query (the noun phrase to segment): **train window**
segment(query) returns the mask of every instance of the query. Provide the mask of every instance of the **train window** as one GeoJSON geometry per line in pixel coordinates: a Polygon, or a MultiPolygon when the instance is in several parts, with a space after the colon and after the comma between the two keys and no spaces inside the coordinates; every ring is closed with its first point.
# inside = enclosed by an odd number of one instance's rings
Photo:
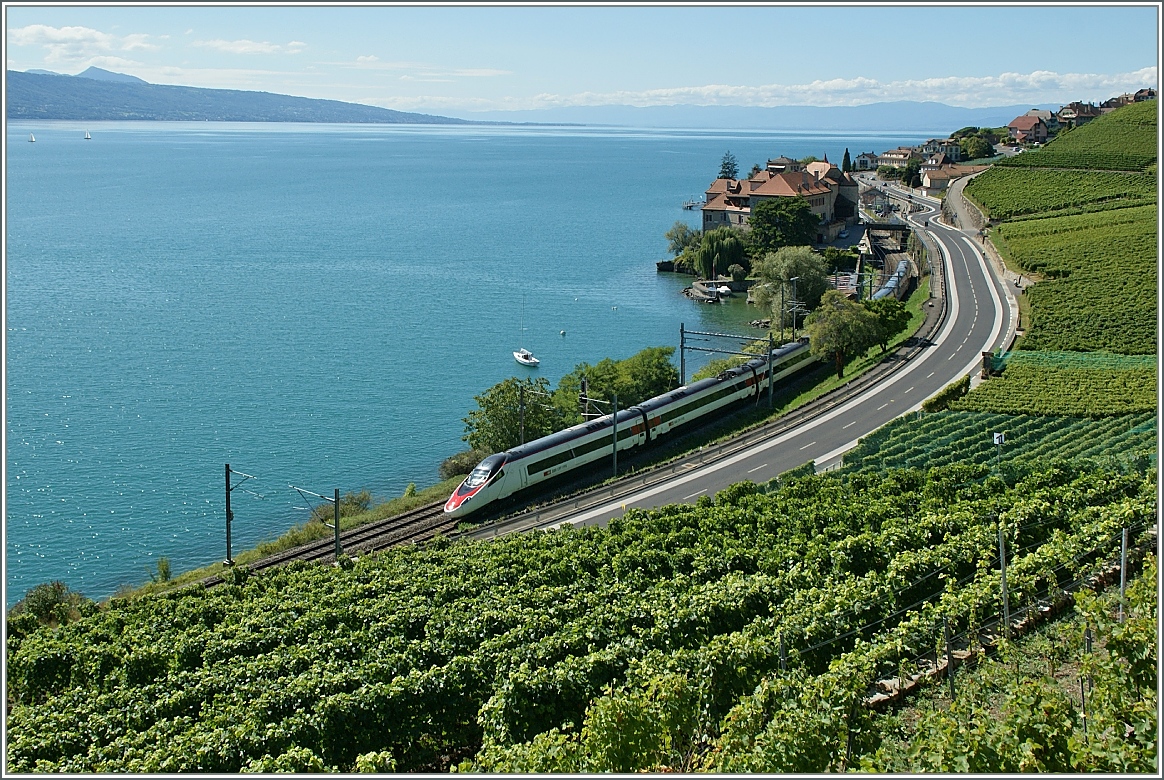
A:
{"type": "Polygon", "coordinates": [[[488,457],[479,464],[473,470],[463,483],[463,488],[471,490],[487,482],[500,468],[504,461],[504,455],[500,454],[488,457]]]}

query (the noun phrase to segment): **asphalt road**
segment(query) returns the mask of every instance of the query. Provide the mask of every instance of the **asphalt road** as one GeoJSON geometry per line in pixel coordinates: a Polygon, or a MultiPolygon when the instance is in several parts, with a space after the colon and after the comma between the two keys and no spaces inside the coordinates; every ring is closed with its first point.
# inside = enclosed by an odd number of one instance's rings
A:
{"type": "MultiPolygon", "coordinates": [[[[946,321],[934,339],[905,366],[883,381],[832,410],[739,453],[707,465],[691,467],[667,481],[543,526],[550,529],[566,521],[575,525],[601,524],[633,507],[648,508],[674,503],[690,503],[742,480],[762,482],[812,460],[820,469],[834,463],[862,437],[901,415],[917,411],[924,400],[967,373],[977,373],[982,353],[1007,344],[1015,331],[1017,312],[972,235],[936,222],[938,201],[912,194],[912,201],[926,208],[907,217],[939,245],[949,303],[946,321]]],[[[893,197],[905,200],[905,190],[895,190],[893,197]]]]}

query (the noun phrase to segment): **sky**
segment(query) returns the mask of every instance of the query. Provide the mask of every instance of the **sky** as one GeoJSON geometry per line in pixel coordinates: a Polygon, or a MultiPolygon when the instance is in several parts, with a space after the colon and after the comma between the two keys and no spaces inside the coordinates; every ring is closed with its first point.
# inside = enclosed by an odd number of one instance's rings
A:
{"type": "Polygon", "coordinates": [[[83,5],[4,3],[8,70],[42,69],[74,75],[91,66],[133,75],[152,83],[262,91],[464,117],[476,112],[605,105],[855,105],[894,100],[934,101],[964,107],[1099,101],[1158,83],[1160,9],[1157,4],[1028,5],[1000,4],[699,5],[551,4],[526,7],[476,4],[387,5],[83,5]]]}

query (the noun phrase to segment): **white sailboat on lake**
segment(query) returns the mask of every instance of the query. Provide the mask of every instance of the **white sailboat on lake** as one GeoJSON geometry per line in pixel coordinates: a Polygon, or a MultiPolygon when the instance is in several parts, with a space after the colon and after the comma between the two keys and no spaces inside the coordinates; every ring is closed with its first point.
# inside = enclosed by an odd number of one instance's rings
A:
{"type": "Polygon", "coordinates": [[[523,346],[524,332],[524,315],[525,299],[523,294],[523,299],[521,321],[521,335],[519,338],[519,350],[512,353],[516,361],[524,366],[535,367],[541,362],[530,351],[523,346]]]}
{"type": "Polygon", "coordinates": [[[32,143],[36,140],[33,134],[31,133],[30,132],[29,142],[32,143]]]}
{"type": "Polygon", "coordinates": [[[86,130],[84,136],[84,140],[91,140],[90,132],[86,130]]]}

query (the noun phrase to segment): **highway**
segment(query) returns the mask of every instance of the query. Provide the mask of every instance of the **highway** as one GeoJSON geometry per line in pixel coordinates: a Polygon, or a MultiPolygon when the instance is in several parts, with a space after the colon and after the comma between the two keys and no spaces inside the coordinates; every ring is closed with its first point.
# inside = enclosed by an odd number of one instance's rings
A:
{"type": "Polygon", "coordinates": [[[839,463],[842,454],[856,445],[857,440],[899,416],[920,410],[922,402],[962,376],[978,373],[982,354],[1009,343],[1015,333],[1017,311],[1013,296],[998,279],[973,234],[950,227],[936,220],[941,202],[911,193],[907,201],[907,191],[882,185],[901,204],[917,203],[921,208],[905,217],[929,240],[932,262],[941,264],[940,282],[949,298],[946,318],[936,335],[903,366],[841,404],[725,457],[711,459],[705,465],[688,460],[672,477],[655,481],[605,502],[582,501],[580,510],[570,512],[562,506],[540,510],[536,516],[501,521],[464,534],[469,537],[484,538],[532,528],[553,529],[567,522],[573,525],[600,525],[632,508],[651,508],[674,503],[692,503],[739,481],[763,482],[812,460],[819,470],[839,463]]]}
{"type": "MultiPolygon", "coordinates": [[[[985,260],[980,246],[965,232],[945,226],[935,219],[940,202],[913,194],[913,201],[924,207],[907,218],[939,247],[949,305],[945,322],[935,338],[902,369],[838,407],[744,451],[709,464],[690,468],[670,480],[554,521],[548,528],[567,522],[577,525],[602,524],[632,507],[649,508],[673,503],[692,502],[741,480],[763,482],[811,460],[823,466],[834,462],[860,438],[899,416],[919,410],[923,401],[960,377],[979,369],[982,353],[1003,346],[1013,336],[1017,316],[1012,299],[985,260]]],[[[894,198],[905,202],[905,191],[895,190],[894,198]]]]}

